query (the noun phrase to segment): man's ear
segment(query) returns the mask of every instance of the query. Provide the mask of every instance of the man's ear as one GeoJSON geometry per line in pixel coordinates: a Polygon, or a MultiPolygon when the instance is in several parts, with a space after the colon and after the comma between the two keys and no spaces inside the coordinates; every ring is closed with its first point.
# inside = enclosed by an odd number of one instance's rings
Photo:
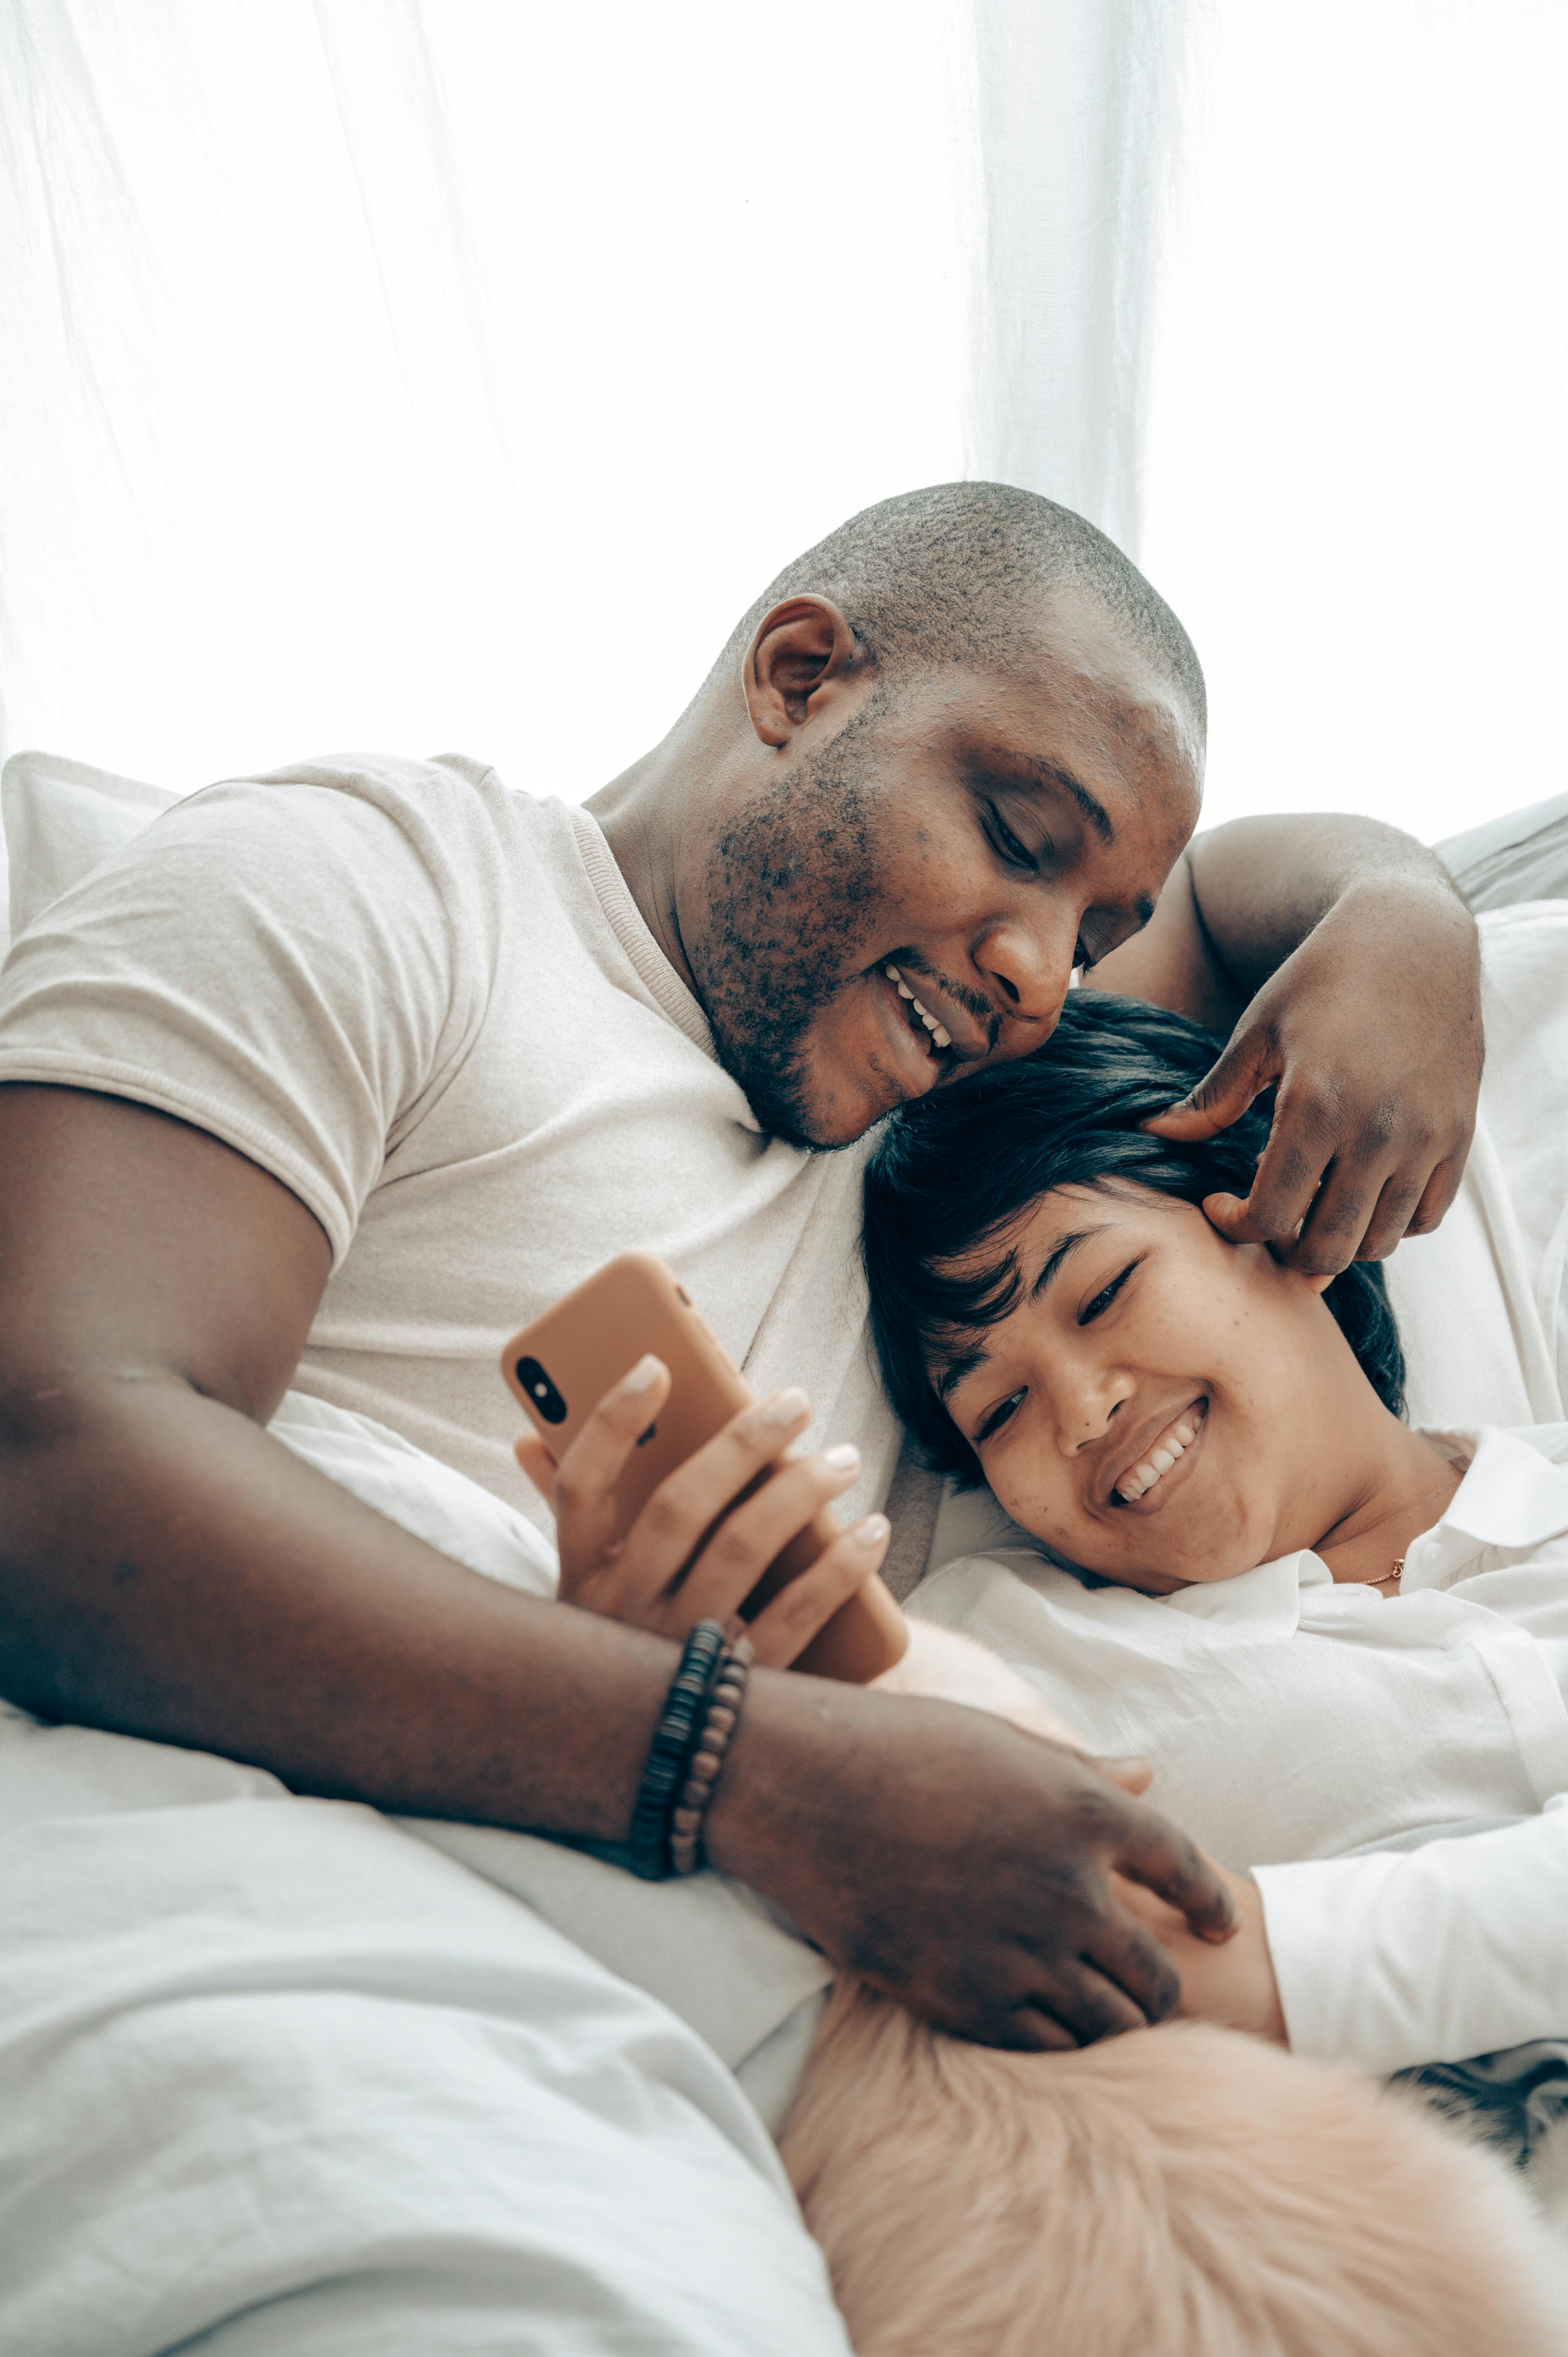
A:
{"type": "Polygon", "coordinates": [[[859,651],[854,632],[839,609],[827,599],[812,596],[790,598],[771,610],[761,622],[744,660],[743,681],[751,722],[759,738],[770,747],[781,747],[843,687],[855,669],[859,651]]]}

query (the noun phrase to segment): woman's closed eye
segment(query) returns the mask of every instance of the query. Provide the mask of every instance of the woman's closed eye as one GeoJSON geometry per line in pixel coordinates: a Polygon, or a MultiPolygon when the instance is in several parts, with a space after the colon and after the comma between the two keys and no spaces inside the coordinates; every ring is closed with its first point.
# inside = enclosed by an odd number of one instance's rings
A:
{"type": "Polygon", "coordinates": [[[1135,1261],[1129,1264],[1099,1293],[1079,1311],[1078,1321],[1079,1327],[1086,1326],[1100,1317],[1117,1297],[1138,1265],[1135,1261]]]}
{"type": "Polygon", "coordinates": [[[1026,1395],[1024,1390],[1019,1390],[993,1406],[983,1415],[973,1437],[972,1445],[978,1448],[995,1434],[1015,1414],[1026,1395]]]}

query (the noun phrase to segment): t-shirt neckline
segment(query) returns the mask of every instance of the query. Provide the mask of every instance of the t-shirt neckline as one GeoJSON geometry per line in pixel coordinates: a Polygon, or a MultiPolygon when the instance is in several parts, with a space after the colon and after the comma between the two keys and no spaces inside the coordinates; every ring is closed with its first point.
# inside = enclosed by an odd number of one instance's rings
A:
{"type": "Polygon", "coordinates": [[[587,876],[603,912],[623,952],[663,1013],[694,1044],[717,1061],[712,1029],[701,1006],[665,956],[641,914],[603,832],[593,815],[579,805],[568,806],[587,876]]]}

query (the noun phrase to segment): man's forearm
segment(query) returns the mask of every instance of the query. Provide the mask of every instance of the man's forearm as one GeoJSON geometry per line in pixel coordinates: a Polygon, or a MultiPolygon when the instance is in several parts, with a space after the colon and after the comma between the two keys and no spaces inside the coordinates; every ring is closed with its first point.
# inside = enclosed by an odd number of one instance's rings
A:
{"type": "Polygon", "coordinates": [[[1435,915],[1451,908],[1454,924],[1469,931],[1472,923],[1445,867],[1434,853],[1402,831],[1371,819],[1337,813],[1243,818],[1197,837],[1186,855],[1197,919],[1208,949],[1240,1003],[1247,1001],[1348,895],[1383,890],[1429,900],[1435,915]]]}
{"type": "MultiPolygon", "coordinates": [[[[38,1389],[0,1403],[0,1689],[39,1712],[256,1761],[301,1792],[356,1797],[392,1809],[615,1841],[623,1837],[677,1654],[675,1643],[565,1605],[521,1596],[450,1563],[290,1456],[253,1424],[165,1375],[38,1389]]],[[[1112,1866],[1159,1891],[1209,1932],[1228,1921],[1229,1898],[1183,1836],[1076,1759],[985,1714],[757,1669],[706,1824],[712,1862],[777,1900],[822,1951],[961,2033],[1005,2044],[1067,2044],[1161,2016],[1176,1999],[1176,1982],[1164,1953],[1113,1907],[1102,1872],[1112,1866]]]]}
{"type": "Polygon", "coordinates": [[[96,1381],[38,1409],[0,1447],[0,1691],[38,1713],[222,1753],[263,1765],[300,1792],[360,1797],[402,1812],[449,1815],[607,1839],[622,1837],[676,1652],[667,1641],[505,1588],[450,1561],[303,1464],[247,1419],[166,1377],[96,1381]]]}

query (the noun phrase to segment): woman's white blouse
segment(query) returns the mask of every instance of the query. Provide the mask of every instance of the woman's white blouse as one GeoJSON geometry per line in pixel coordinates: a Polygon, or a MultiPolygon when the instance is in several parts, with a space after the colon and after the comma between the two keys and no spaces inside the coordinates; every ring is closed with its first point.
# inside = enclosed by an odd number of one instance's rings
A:
{"type": "Polygon", "coordinates": [[[1353,2054],[1385,2071],[1568,2032],[1568,1425],[1429,1436],[1468,1469],[1444,1519],[1411,1546],[1398,1598],[1338,1582],[1309,1550],[1164,1599],[1084,1583],[1023,1544],[994,1545],[929,1577],[910,1600],[910,1610],[976,1638],[1010,1659],[1095,1750],[1147,1756],[1156,1767],[1151,1798],[1226,1864],[1255,1870],[1293,2049],[1312,2054],[1353,2054]],[[1422,1845],[1351,1857],[1345,1853],[1391,1842],[1422,1845]]]}

